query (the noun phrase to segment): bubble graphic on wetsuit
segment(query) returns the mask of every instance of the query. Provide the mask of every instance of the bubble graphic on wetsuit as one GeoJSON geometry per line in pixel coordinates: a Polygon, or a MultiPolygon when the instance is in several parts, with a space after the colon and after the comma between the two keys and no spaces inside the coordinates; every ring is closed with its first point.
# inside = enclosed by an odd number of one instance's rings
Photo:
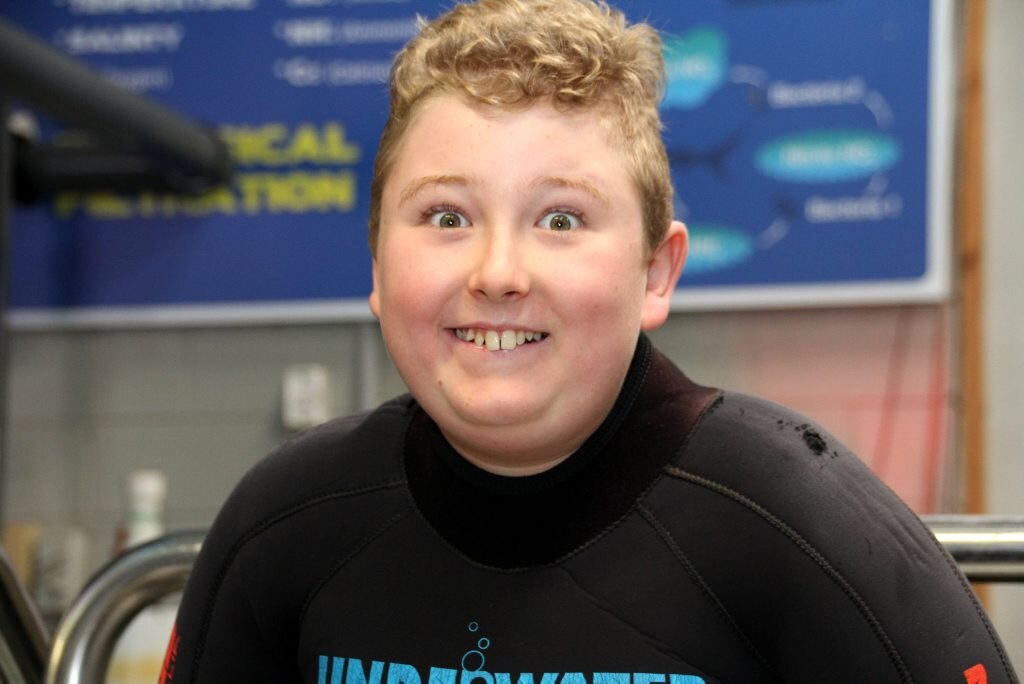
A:
{"type": "MultiPolygon", "coordinates": [[[[471,673],[481,672],[485,664],[485,657],[482,651],[486,650],[490,645],[490,640],[485,637],[481,637],[477,642],[477,648],[467,651],[462,657],[461,664],[464,671],[471,673]]],[[[468,631],[474,633],[479,631],[479,623],[475,621],[471,621],[468,625],[468,631]]]]}

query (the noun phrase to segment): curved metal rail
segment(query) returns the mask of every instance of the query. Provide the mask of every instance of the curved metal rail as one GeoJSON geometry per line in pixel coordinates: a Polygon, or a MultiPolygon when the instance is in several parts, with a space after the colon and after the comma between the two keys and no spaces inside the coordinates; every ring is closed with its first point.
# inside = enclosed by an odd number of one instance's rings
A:
{"type": "Polygon", "coordinates": [[[15,572],[6,551],[0,546],[0,625],[3,637],[0,641],[0,679],[8,681],[40,682],[46,658],[49,637],[30,597],[15,572]]]}
{"type": "Polygon", "coordinates": [[[63,682],[95,683],[103,681],[117,639],[130,622],[142,609],[158,600],[183,588],[200,549],[205,532],[197,530],[173,533],[135,548],[113,560],[95,575],[69,609],[56,630],[44,681],[48,684],[63,682]]]}
{"type": "Polygon", "coordinates": [[[952,555],[966,576],[973,581],[986,582],[1024,582],[1024,516],[935,515],[922,518],[943,545],[952,555]]]}
{"type": "MultiPolygon", "coordinates": [[[[135,615],[146,606],[183,588],[206,533],[198,530],[172,534],[136,548],[113,561],[98,573],[82,592],[58,627],[51,652],[45,680],[46,684],[89,683],[103,681],[116,640],[135,615]]],[[[1012,517],[948,515],[923,517],[925,522],[954,557],[970,580],[1024,582],[1024,516],[1012,517]]]]}

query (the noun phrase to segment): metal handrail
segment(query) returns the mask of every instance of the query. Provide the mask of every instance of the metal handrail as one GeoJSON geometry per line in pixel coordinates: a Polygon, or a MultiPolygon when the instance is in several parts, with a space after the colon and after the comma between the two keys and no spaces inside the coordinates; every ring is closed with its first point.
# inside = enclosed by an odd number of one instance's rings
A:
{"type": "Polygon", "coordinates": [[[4,629],[15,633],[8,634],[5,630],[3,636],[9,647],[20,650],[20,658],[16,657],[23,672],[3,672],[9,678],[22,678],[38,683],[46,659],[49,642],[49,636],[36,608],[24,585],[18,577],[6,550],[0,545],[0,588],[5,599],[5,608],[13,611],[4,629]]]}
{"type": "Polygon", "coordinates": [[[987,582],[1024,582],[1024,516],[936,515],[922,518],[950,554],[954,557],[964,574],[972,581],[987,582]]]}
{"type": "Polygon", "coordinates": [[[206,531],[193,530],[173,533],[134,548],[110,562],[93,577],[62,619],[54,636],[44,681],[48,684],[63,682],[95,683],[103,681],[117,639],[131,621],[143,608],[183,588],[200,549],[206,531]]]}
{"type": "MultiPolygon", "coordinates": [[[[46,684],[55,684],[103,681],[117,638],[130,622],[144,607],[183,588],[202,544],[206,532],[197,530],[171,534],[133,549],[110,563],[94,576],[64,617],[55,634],[45,680],[46,684]]],[[[1024,516],[986,516],[945,515],[923,517],[925,522],[958,563],[970,580],[982,581],[1024,582],[1024,516]]]]}

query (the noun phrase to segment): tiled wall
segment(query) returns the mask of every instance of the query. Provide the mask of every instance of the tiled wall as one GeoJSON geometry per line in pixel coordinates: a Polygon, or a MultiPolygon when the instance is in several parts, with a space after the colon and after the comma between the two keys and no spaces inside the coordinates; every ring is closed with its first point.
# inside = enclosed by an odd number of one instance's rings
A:
{"type": "Polygon", "coordinates": [[[234,483],[253,462],[287,436],[279,418],[282,371],[291,362],[315,361],[329,368],[336,412],[352,411],[353,361],[358,339],[351,327],[315,325],[295,328],[284,327],[84,332],[17,333],[12,338],[6,468],[3,486],[5,518],[37,521],[47,525],[73,524],[84,529],[90,539],[92,566],[104,560],[126,508],[126,477],[134,469],[157,468],[167,473],[169,489],[167,517],[170,526],[206,526],[234,483]]]}

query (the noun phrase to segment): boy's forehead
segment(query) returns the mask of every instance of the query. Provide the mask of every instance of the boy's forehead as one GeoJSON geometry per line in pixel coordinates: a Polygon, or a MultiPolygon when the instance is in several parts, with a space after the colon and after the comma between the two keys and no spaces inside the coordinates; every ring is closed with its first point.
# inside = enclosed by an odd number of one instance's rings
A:
{"type": "MultiPolygon", "coordinates": [[[[443,94],[429,96],[410,113],[410,119],[396,148],[396,159],[400,159],[409,152],[420,153],[423,147],[432,147],[439,134],[439,126],[447,123],[448,116],[442,115],[431,116],[430,125],[417,125],[433,109],[441,108],[448,112],[459,110],[472,112],[471,120],[477,117],[492,129],[506,128],[520,134],[549,129],[550,125],[588,137],[593,155],[582,156],[599,156],[606,151],[614,152],[618,166],[625,163],[624,151],[615,134],[615,123],[607,107],[570,107],[557,106],[549,99],[538,99],[512,105],[497,105],[480,102],[461,96],[443,94]]],[[[458,130],[452,140],[457,143],[470,142],[472,138],[469,127],[458,130]]],[[[561,146],[552,141],[550,146],[534,146],[538,153],[556,151],[561,146]]]]}
{"type": "Polygon", "coordinates": [[[524,100],[513,104],[498,104],[477,100],[462,94],[437,91],[423,98],[410,110],[408,120],[402,138],[406,139],[411,135],[430,136],[430,130],[415,130],[417,121],[422,118],[425,112],[433,108],[457,103],[471,110],[483,119],[500,123],[513,123],[517,116],[533,112],[542,112],[546,118],[559,119],[573,122],[574,126],[598,129],[604,132],[609,142],[615,138],[613,134],[617,127],[616,113],[612,107],[600,102],[586,105],[566,106],[549,97],[524,100]]]}

